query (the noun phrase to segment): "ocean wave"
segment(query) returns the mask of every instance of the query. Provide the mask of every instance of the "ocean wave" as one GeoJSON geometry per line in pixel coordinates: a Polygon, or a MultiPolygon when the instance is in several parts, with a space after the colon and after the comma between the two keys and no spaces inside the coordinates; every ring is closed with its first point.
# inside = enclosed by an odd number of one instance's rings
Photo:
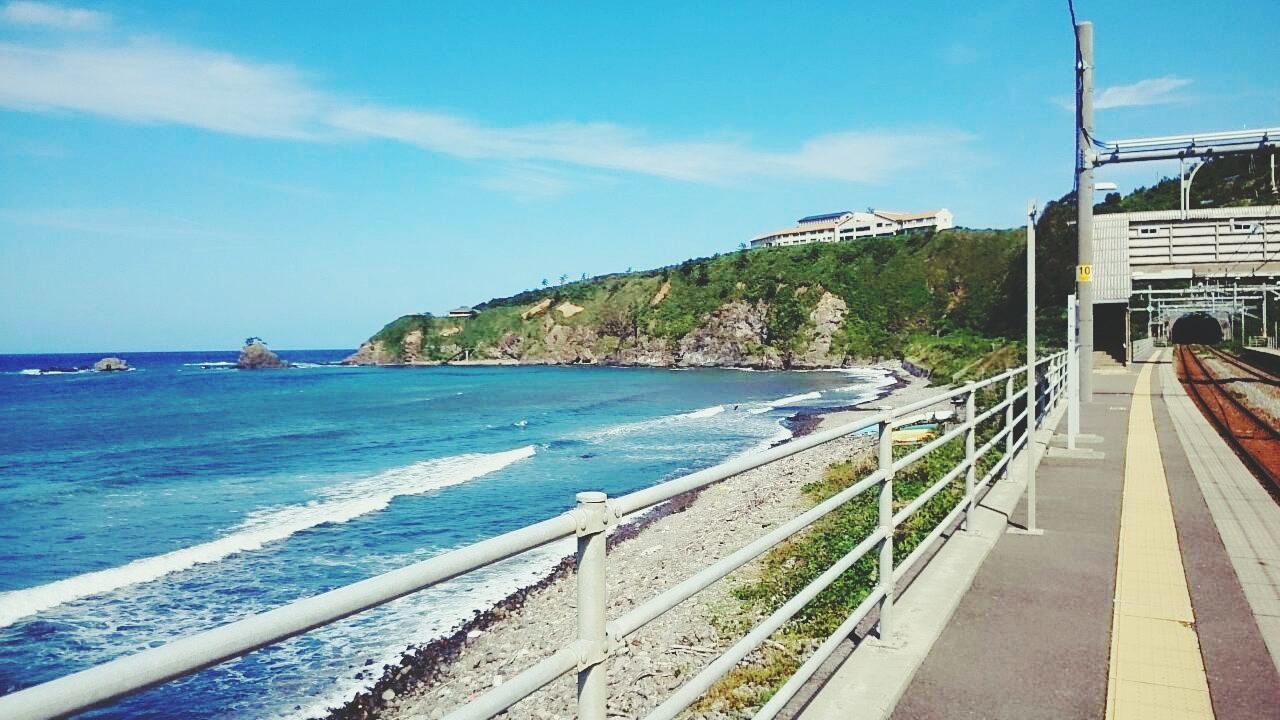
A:
{"type": "Polygon", "coordinates": [[[714,406],[679,415],[678,417],[696,419],[712,417],[725,411],[723,404],[714,406]]]}
{"type": "Polygon", "coordinates": [[[580,437],[591,440],[601,440],[640,433],[666,427],[675,424],[707,419],[719,415],[726,410],[722,404],[689,412],[663,416],[651,419],[616,425],[586,433],[580,437]]]}
{"type": "MultiPolygon", "coordinates": [[[[332,708],[342,706],[377,682],[380,673],[369,670],[401,662],[409,643],[424,644],[448,635],[480,612],[490,610],[511,594],[536,583],[548,574],[561,559],[574,553],[574,539],[560,540],[407,597],[394,604],[383,606],[377,624],[358,629],[348,625],[328,626],[312,633],[320,640],[345,645],[336,662],[319,667],[308,667],[307,658],[299,657],[296,664],[309,669],[307,676],[328,677],[323,691],[281,698],[276,717],[303,720],[327,716],[332,708]],[[373,661],[372,665],[351,667],[351,658],[366,658],[373,661]],[[353,669],[359,671],[360,679],[350,674],[353,669]],[[353,638],[347,643],[337,638],[353,638]]],[[[634,518],[634,514],[621,518],[624,523],[634,518]]]]}
{"type": "Polygon", "coordinates": [[[776,408],[782,407],[809,400],[814,400],[821,399],[822,393],[817,391],[785,397],[779,399],[767,402],[762,405],[752,408],[747,411],[751,414],[762,414],[770,411],[776,408]]]}
{"type": "Polygon", "coordinates": [[[772,436],[762,441],[756,445],[734,456],[729,459],[735,459],[767,450],[779,443],[791,439],[794,434],[791,430],[783,425],[779,422],[778,427],[778,431],[772,436]]]}
{"type": "Polygon", "coordinates": [[[0,594],[0,627],[11,625],[17,620],[66,603],[156,579],[201,564],[213,563],[235,554],[257,550],[270,543],[283,540],[296,533],[323,525],[345,523],[357,517],[384,509],[398,496],[415,495],[462,483],[494,472],[535,454],[533,445],[508,451],[488,454],[467,454],[424,461],[384,472],[364,480],[325,491],[320,500],[298,505],[264,510],[253,513],[230,534],[213,541],[151,557],[139,559],[118,567],[86,573],[35,587],[0,594]]]}
{"type": "Polygon", "coordinates": [[[850,377],[860,378],[860,382],[836,388],[836,392],[865,392],[871,390],[876,390],[893,385],[897,382],[897,378],[889,371],[869,371],[864,370],[848,373],[850,377]]]}
{"type": "Polygon", "coordinates": [[[771,402],[770,405],[775,408],[790,405],[808,400],[812,400],[821,399],[822,393],[817,391],[786,397],[771,402]]]}
{"type": "Polygon", "coordinates": [[[219,368],[222,367],[233,367],[238,363],[229,361],[209,361],[207,362],[201,362],[183,363],[183,367],[219,368]]]}

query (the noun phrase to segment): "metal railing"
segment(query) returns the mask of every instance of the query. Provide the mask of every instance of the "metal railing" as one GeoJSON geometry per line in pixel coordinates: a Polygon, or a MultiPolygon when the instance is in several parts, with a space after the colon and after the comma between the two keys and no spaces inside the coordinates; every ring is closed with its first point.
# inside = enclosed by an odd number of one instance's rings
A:
{"type": "Polygon", "coordinates": [[[876,528],[854,548],[670,695],[647,718],[674,718],[848,569],[873,550],[878,550],[877,585],[757,713],[755,718],[772,718],[869,613],[879,607],[878,628],[882,639],[893,634],[895,587],[951,526],[967,520],[984,488],[1008,468],[1016,450],[1027,443],[1028,405],[1036,427],[1040,418],[1066,398],[1066,352],[1055,353],[1035,363],[1047,386],[1033,395],[1014,386],[1026,366],[939,393],[931,397],[613,499],[600,492],[579,492],[575,508],[558,516],[393,571],[0,697],[0,717],[14,719],[61,717],[86,710],[237,657],[566,537],[577,536],[577,640],[450,713],[448,720],[490,718],[573,670],[578,673],[577,716],[589,720],[606,718],[608,659],[629,635],[858,496],[875,488],[878,495],[876,528]],[[610,621],[606,614],[607,534],[624,516],[655,506],[687,492],[872,427],[877,430],[878,468],[842,491],[610,621]],[[895,511],[893,501],[894,476],[951,441],[964,437],[965,457],[919,495],[895,511]],[[900,563],[893,562],[894,531],[964,473],[964,496],[900,563]],[[967,408],[962,422],[895,460],[892,431],[920,419],[912,414],[957,398],[967,408]],[[1003,413],[1002,428],[978,446],[978,427],[997,418],[1003,413]],[[979,460],[1002,443],[1003,456],[978,479],[979,460]],[[986,388],[1004,397],[980,411],[976,393],[986,388]]]}

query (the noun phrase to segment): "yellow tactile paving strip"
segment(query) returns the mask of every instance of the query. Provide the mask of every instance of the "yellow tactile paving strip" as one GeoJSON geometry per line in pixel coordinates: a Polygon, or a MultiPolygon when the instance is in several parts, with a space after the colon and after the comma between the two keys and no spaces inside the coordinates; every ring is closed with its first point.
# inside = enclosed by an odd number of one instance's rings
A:
{"type": "Polygon", "coordinates": [[[1106,716],[1110,720],[1188,720],[1214,717],[1181,557],[1167,483],[1156,435],[1151,397],[1153,364],[1145,365],[1139,376],[1130,415],[1119,541],[1106,716]]]}

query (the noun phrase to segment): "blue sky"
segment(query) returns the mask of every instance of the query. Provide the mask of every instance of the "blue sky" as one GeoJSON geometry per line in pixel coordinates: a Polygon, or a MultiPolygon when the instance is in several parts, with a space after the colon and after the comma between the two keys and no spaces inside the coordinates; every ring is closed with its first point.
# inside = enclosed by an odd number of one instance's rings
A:
{"type": "MultiPolygon", "coordinates": [[[[807,214],[843,209],[949,207],[962,226],[998,228],[1018,224],[1028,198],[1053,199],[1070,189],[1072,159],[1072,37],[1065,2],[759,3],[108,3],[70,5],[0,2],[0,352],[231,348],[247,335],[262,335],[278,348],[352,347],[400,313],[443,310],[534,287],[542,280],[652,267],[735,248],[742,241],[807,214]]],[[[1077,3],[1079,17],[1095,21],[1100,138],[1280,125],[1279,49],[1264,28],[1280,27],[1280,3],[1224,2],[1206,17],[1196,2],[1169,2],[1152,14],[1140,3],[1077,3]]],[[[1174,171],[1165,164],[1111,170],[1101,176],[1129,189],[1174,171]]]]}

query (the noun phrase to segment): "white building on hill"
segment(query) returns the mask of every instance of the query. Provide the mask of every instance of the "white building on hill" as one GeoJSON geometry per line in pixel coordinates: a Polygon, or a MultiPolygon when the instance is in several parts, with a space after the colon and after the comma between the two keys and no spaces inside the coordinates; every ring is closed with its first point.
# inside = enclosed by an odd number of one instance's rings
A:
{"type": "Polygon", "coordinates": [[[880,210],[865,212],[846,211],[809,216],[799,219],[796,226],[757,236],[751,242],[751,248],[787,246],[819,242],[831,242],[925,230],[940,230],[954,227],[954,220],[950,211],[944,208],[933,210],[910,213],[880,210]]]}

